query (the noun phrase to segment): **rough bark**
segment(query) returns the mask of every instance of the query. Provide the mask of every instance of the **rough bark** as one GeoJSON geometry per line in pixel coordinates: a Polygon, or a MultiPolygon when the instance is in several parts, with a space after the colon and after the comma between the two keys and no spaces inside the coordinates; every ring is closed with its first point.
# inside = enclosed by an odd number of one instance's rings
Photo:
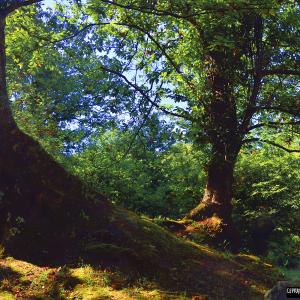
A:
{"type": "Polygon", "coordinates": [[[188,217],[197,221],[208,219],[214,216],[220,219],[221,223],[220,229],[221,233],[220,238],[236,243],[236,232],[234,228],[231,215],[232,211],[233,179],[233,171],[236,158],[241,146],[241,138],[239,134],[236,112],[236,104],[230,81],[233,75],[228,73],[230,69],[224,58],[225,54],[221,52],[212,52],[207,60],[210,68],[207,78],[207,85],[211,92],[211,96],[210,103],[207,108],[207,113],[209,116],[206,127],[206,131],[212,146],[211,157],[207,167],[207,177],[204,195],[199,205],[188,214],[188,217]]]}
{"type": "Polygon", "coordinates": [[[217,217],[221,218],[226,222],[230,222],[231,218],[232,206],[231,201],[233,192],[232,188],[233,184],[233,162],[227,161],[222,157],[214,157],[209,164],[207,170],[207,177],[204,195],[199,205],[190,212],[190,217],[195,220],[200,220],[206,217],[210,217],[215,214],[217,217]]]}
{"type": "Polygon", "coordinates": [[[228,247],[233,251],[237,251],[240,246],[240,238],[232,219],[232,207],[233,185],[234,178],[233,177],[234,161],[229,161],[224,158],[224,156],[219,156],[215,155],[207,166],[207,176],[205,189],[203,198],[201,200],[198,206],[191,210],[187,217],[196,221],[203,222],[207,231],[213,235],[214,244],[222,243],[224,242],[229,243],[228,247]]]}

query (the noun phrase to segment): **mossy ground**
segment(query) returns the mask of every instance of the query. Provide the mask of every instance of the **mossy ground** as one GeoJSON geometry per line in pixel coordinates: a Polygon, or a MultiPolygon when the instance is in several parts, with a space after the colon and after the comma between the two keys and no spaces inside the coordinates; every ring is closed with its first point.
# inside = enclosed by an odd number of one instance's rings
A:
{"type": "Polygon", "coordinates": [[[175,286],[170,286],[169,282],[161,282],[163,277],[147,278],[141,275],[126,273],[116,270],[111,270],[99,265],[90,265],[83,262],[77,264],[52,267],[46,266],[40,266],[10,257],[0,259],[0,299],[24,299],[28,300],[49,299],[99,300],[104,299],[183,299],[191,299],[193,295],[200,297],[194,299],[263,299],[263,294],[278,280],[279,275],[272,267],[254,256],[241,254],[237,255],[219,252],[213,249],[193,243],[185,242],[200,255],[195,257],[195,253],[191,253],[191,261],[185,261],[185,266],[180,270],[175,270],[168,275],[175,286]],[[186,277],[195,276],[194,268],[198,268],[198,278],[194,278],[189,285],[182,286],[179,282],[187,282],[186,277]]]}
{"type": "Polygon", "coordinates": [[[191,299],[183,293],[159,290],[158,286],[154,283],[149,281],[144,278],[140,278],[133,283],[130,283],[126,275],[118,272],[113,272],[99,267],[94,267],[87,265],[69,267],[65,266],[55,268],[47,267],[42,267],[9,257],[0,261],[0,300],[19,299],[78,299],[90,300],[111,299],[141,299],[191,299]]]}
{"type": "MultiPolygon", "coordinates": [[[[0,260],[1,280],[1,286],[0,299],[91,299],[163,299],[170,298],[168,292],[158,291],[151,283],[141,280],[136,282],[135,285],[129,285],[125,274],[104,270],[86,265],[69,267],[65,266],[56,268],[41,267],[22,261],[9,258],[0,260]]],[[[187,299],[186,297],[176,294],[177,299],[187,299]]]]}

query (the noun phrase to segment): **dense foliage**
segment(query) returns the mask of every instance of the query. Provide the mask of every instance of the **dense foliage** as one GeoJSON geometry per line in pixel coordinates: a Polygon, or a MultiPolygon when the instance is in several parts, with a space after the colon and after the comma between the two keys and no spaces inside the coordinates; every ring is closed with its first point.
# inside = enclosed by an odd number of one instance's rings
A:
{"type": "MultiPolygon", "coordinates": [[[[260,149],[254,149],[250,152],[246,152],[242,154],[238,162],[236,170],[236,185],[235,218],[239,225],[245,239],[245,246],[252,251],[257,247],[257,242],[266,243],[268,249],[265,254],[273,261],[282,265],[296,265],[299,258],[300,241],[299,220],[300,207],[299,172],[300,164],[299,155],[295,154],[289,154],[267,147],[260,149]],[[253,228],[259,224],[272,224],[275,230],[268,233],[254,231],[253,228]]],[[[261,230],[264,230],[261,225],[261,230]]]]}
{"type": "Polygon", "coordinates": [[[90,146],[82,153],[75,155],[71,160],[71,169],[82,178],[96,189],[103,192],[113,201],[138,212],[154,217],[167,217],[176,218],[184,216],[188,210],[192,208],[201,196],[204,184],[205,176],[199,171],[202,169],[205,158],[203,154],[194,150],[192,144],[178,143],[174,144],[168,149],[164,151],[151,151],[144,148],[143,141],[138,141],[132,148],[130,152],[126,154],[131,135],[114,130],[105,133],[96,139],[94,144],[90,146]]]}
{"type": "MultiPolygon", "coordinates": [[[[175,143],[168,150],[161,152],[146,151],[140,143],[136,143],[135,147],[124,157],[130,135],[115,131],[110,131],[101,135],[95,142],[83,152],[76,155],[65,163],[70,169],[95,188],[105,193],[110,199],[129,208],[152,217],[179,218],[185,215],[188,210],[195,205],[202,196],[205,179],[205,173],[199,173],[208,158],[205,152],[195,149],[190,143],[175,143]]],[[[276,151],[268,146],[261,149],[255,148],[243,152],[238,161],[235,171],[236,176],[234,200],[234,219],[243,237],[243,247],[245,251],[256,252],[258,242],[265,245],[264,253],[271,261],[281,265],[294,266],[299,258],[300,236],[299,228],[300,198],[299,179],[300,173],[299,156],[295,154],[286,154],[280,150],[276,151]],[[258,233],[258,230],[265,230],[263,226],[271,224],[274,231],[258,233]]]]}

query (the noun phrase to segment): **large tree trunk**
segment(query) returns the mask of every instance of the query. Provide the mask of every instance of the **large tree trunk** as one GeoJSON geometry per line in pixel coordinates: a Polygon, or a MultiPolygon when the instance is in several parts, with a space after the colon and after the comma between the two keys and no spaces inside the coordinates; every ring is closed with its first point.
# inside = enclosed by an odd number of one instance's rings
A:
{"type": "Polygon", "coordinates": [[[225,154],[215,152],[207,167],[207,173],[206,184],[203,197],[200,202],[199,205],[190,211],[187,217],[190,219],[194,220],[206,225],[207,229],[214,238],[216,243],[222,243],[225,241],[229,243],[229,247],[234,251],[238,250],[240,243],[240,239],[232,219],[232,206],[233,188],[234,176],[233,176],[236,154],[231,155],[231,159],[227,159],[225,154]]]}
{"type": "Polygon", "coordinates": [[[211,99],[206,111],[209,116],[206,122],[206,131],[212,146],[211,157],[207,167],[207,180],[204,195],[199,205],[188,214],[188,217],[197,221],[202,221],[208,218],[210,222],[215,221],[214,216],[220,223],[217,229],[221,232],[216,236],[224,241],[226,240],[233,244],[237,243],[237,235],[232,222],[232,204],[231,202],[233,194],[233,172],[236,159],[241,146],[241,138],[238,132],[238,125],[236,113],[236,102],[230,80],[233,75],[228,73],[229,68],[226,64],[226,54],[221,51],[219,52],[212,52],[207,59],[207,63],[210,67],[210,71],[208,71],[207,86],[211,91],[211,99]]]}
{"type": "Polygon", "coordinates": [[[190,217],[193,219],[198,221],[208,217],[212,217],[214,215],[222,219],[226,223],[230,223],[231,221],[232,204],[231,203],[233,191],[233,171],[234,163],[231,161],[226,161],[223,156],[216,156],[212,158],[207,168],[207,175],[206,184],[205,188],[204,195],[199,205],[190,212],[190,217]]]}

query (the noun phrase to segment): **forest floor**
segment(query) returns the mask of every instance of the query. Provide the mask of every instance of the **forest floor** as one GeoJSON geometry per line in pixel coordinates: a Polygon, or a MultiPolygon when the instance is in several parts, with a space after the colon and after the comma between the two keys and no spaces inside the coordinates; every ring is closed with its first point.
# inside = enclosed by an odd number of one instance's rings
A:
{"type": "MultiPolygon", "coordinates": [[[[90,300],[113,299],[127,300],[132,299],[183,299],[207,300],[229,299],[224,291],[229,288],[234,291],[229,300],[238,299],[262,299],[265,292],[280,278],[280,274],[270,265],[261,261],[257,256],[239,254],[235,255],[219,252],[207,247],[199,246],[199,251],[209,255],[205,262],[197,262],[207,276],[202,279],[207,286],[207,294],[194,291],[189,287],[185,290],[162,289],[158,283],[142,277],[132,281],[127,274],[106,269],[100,266],[94,266],[85,264],[57,266],[53,267],[36,265],[9,257],[0,259],[0,300],[18,299],[31,300],[63,299],[90,300]],[[217,272],[222,280],[218,286],[211,286],[210,278],[217,272]],[[214,294],[219,296],[212,298],[207,295],[211,293],[210,289],[216,289],[214,294]]],[[[189,276],[183,272],[181,276],[189,276]]]]}

